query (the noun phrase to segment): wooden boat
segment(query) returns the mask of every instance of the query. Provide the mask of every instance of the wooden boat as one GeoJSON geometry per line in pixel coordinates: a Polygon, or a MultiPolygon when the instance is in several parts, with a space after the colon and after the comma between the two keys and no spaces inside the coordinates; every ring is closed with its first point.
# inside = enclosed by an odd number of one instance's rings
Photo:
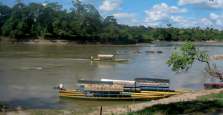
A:
{"type": "Polygon", "coordinates": [[[116,55],[108,54],[98,54],[96,58],[95,59],[92,55],[91,57],[91,61],[100,61],[113,62],[125,62],[129,60],[125,59],[118,59],[114,56],[116,55]]]}
{"type": "Polygon", "coordinates": [[[171,92],[155,91],[143,91],[138,93],[134,92],[131,93],[127,92],[131,95],[119,96],[112,96],[114,97],[108,96],[98,96],[88,95],[80,91],[76,90],[59,90],[59,96],[61,97],[77,99],[82,99],[99,100],[150,100],[163,98],[178,94],[182,93],[183,92],[174,91],[176,92],[171,92]]]}
{"type": "Polygon", "coordinates": [[[213,89],[216,88],[214,89],[219,88],[223,88],[223,82],[218,82],[220,83],[205,83],[204,85],[205,89],[213,89]]]}
{"type": "MultiPolygon", "coordinates": [[[[146,79],[146,81],[143,81],[143,86],[142,86],[141,82],[132,81],[126,80],[119,80],[101,79],[100,81],[88,80],[79,80],[78,82],[78,86],[79,88],[74,90],[66,89],[65,89],[61,86],[59,91],[59,95],[60,97],[64,97],[78,99],[86,99],[107,100],[150,100],[162,98],[182,93],[183,92],[171,90],[170,91],[169,86],[162,87],[163,83],[165,82],[165,84],[170,81],[162,79],[146,79]],[[162,82],[160,87],[158,81],[162,82]],[[144,84],[147,83],[149,84],[144,84]]],[[[138,79],[136,80],[141,80],[142,82],[142,79],[138,79]]]]}

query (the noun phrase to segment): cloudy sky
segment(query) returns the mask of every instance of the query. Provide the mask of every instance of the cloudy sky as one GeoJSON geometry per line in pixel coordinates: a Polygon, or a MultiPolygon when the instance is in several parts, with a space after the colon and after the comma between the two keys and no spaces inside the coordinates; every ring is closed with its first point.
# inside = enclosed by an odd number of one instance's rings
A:
{"type": "MultiPolygon", "coordinates": [[[[81,0],[82,2],[87,3],[93,4],[99,11],[103,17],[110,15],[115,16],[119,23],[123,24],[134,25],[142,25],[155,27],[159,27],[166,26],[166,24],[171,24],[176,27],[193,27],[198,26],[203,28],[206,27],[211,27],[223,30],[223,0],[81,0]]],[[[64,8],[68,9],[72,7],[71,0],[20,0],[25,3],[34,2],[57,2],[63,5],[64,8]]],[[[2,3],[12,6],[16,0],[1,0],[2,3]]]]}

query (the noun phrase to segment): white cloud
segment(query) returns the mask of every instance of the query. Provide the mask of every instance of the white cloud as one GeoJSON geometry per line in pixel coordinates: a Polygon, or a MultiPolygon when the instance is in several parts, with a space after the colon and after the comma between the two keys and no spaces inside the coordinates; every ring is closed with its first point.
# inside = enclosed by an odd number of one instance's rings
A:
{"type": "Polygon", "coordinates": [[[218,29],[219,29],[223,30],[223,15],[212,13],[211,13],[206,17],[205,17],[198,19],[190,19],[180,16],[171,16],[171,18],[170,18],[173,25],[177,26],[178,27],[194,27],[198,26],[202,28],[211,27],[218,29]]]}
{"type": "Polygon", "coordinates": [[[188,24],[193,25],[189,20],[190,19],[185,19],[184,17],[180,16],[171,16],[170,19],[174,22],[180,25],[188,26],[188,24]]]}
{"type": "Polygon", "coordinates": [[[178,1],[179,5],[194,4],[199,5],[203,5],[213,8],[223,8],[223,0],[179,0],[179,3],[178,1]]]}
{"type": "Polygon", "coordinates": [[[131,13],[128,13],[120,12],[118,13],[114,13],[113,16],[115,16],[117,18],[131,18],[135,16],[131,13]]]}
{"type": "Polygon", "coordinates": [[[159,24],[163,22],[163,21],[167,21],[169,20],[171,15],[173,14],[177,14],[186,12],[187,10],[183,8],[181,8],[174,6],[169,6],[165,3],[160,3],[162,4],[158,4],[154,5],[151,9],[145,11],[146,16],[145,21],[146,25],[153,26],[161,25],[159,24]]]}
{"type": "MultiPolygon", "coordinates": [[[[90,0],[80,0],[78,1],[84,2],[88,2],[90,0]]],[[[75,1],[77,0],[72,0],[75,1]]]]}
{"type": "Polygon", "coordinates": [[[134,13],[119,12],[118,13],[114,13],[113,16],[117,19],[118,23],[130,25],[137,25],[138,23],[136,22],[138,22],[134,13]]]}
{"type": "Polygon", "coordinates": [[[99,8],[101,11],[105,11],[108,12],[113,11],[117,9],[121,6],[121,1],[119,0],[105,0],[103,1],[102,2],[102,3],[99,7],[99,8]]]}
{"type": "Polygon", "coordinates": [[[211,22],[210,20],[206,18],[196,19],[190,19],[180,16],[171,16],[171,22],[174,26],[179,27],[187,27],[185,28],[192,27],[200,27],[202,28],[211,26],[211,22]]]}
{"type": "Polygon", "coordinates": [[[210,13],[209,17],[211,18],[209,19],[215,20],[219,18],[219,15],[218,15],[214,13],[210,13]]]}
{"type": "MultiPolygon", "coordinates": [[[[168,24],[172,24],[173,26],[180,27],[198,27],[198,26],[202,28],[211,27],[223,30],[223,14],[210,13],[208,16],[201,18],[193,18],[183,17],[181,14],[187,11],[186,9],[174,6],[168,6],[167,4],[163,3],[160,4],[158,4],[154,5],[151,9],[145,11],[146,16],[144,22],[145,20],[144,25],[149,26],[153,26],[151,27],[158,26],[165,26],[168,24]]],[[[191,1],[191,3],[198,3],[203,0],[193,0],[195,1],[191,1]]],[[[184,3],[185,4],[186,4],[185,2],[186,0],[184,0],[184,3]]],[[[182,2],[183,2],[183,0],[181,0],[182,2]]],[[[190,0],[187,0],[188,1],[190,0]]]]}
{"type": "Polygon", "coordinates": [[[209,19],[211,23],[213,26],[216,26],[216,28],[223,29],[223,15],[212,13],[210,13],[208,17],[208,21],[209,19]]]}
{"type": "Polygon", "coordinates": [[[209,1],[207,0],[179,0],[179,5],[191,4],[195,4],[202,3],[206,1],[209,1]]]}

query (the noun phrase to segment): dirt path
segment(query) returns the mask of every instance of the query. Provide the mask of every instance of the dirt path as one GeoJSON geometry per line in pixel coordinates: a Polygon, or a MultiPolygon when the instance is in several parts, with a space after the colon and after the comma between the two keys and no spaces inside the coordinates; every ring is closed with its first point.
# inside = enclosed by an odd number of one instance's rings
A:
{"type": "MultiPolygon", "coordinates": [[[[179,102],[192,101],[197,99],[198,97],[208,95],[210,94],[223,93],[223,87],[222,89],[204,90],[193,92],[186,93],[178,95],[172,96],[168,98],[161,99],[143,103],[133,104],[126,106],[117,106],[112,108],[110,107],[103,107],[102,114],[103,115],[110,115],[115,114],[113,115],[128,113],[126,112],[137,111],[142,110],[142,109],[150,107],[155,105],[162,104],[167,104],[179,102]]],[[[100,109],[99,107],[97,110],[89,114],[92,115],[99,115],[100,109]]]]}

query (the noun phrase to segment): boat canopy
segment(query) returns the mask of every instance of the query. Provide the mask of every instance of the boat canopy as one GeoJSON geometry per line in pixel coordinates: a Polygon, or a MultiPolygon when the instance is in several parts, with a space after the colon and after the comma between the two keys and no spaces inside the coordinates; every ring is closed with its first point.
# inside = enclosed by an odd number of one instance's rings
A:
{"type": "Polygon", "coordinates": [[[81,84],[111,84],[112,86],[113,82],[109,81],[104,81],[90,80],[78,80],[78,83],[81,84]]]}
{"type": "Polygon", "coordinates": [[[98,56],[97,54],[98,58],[113,58],[115,56],[111,54],[98,54],[98,56]]]}
{"type": "Polygon", "coordinates": [[[135,81],[127,80],[119,80],[107,79],[103,79],[102,77],[101,81],[107,82],[111,82],[121,84],[135,84],[135,81]]]}
{"type": "Polygon", "coordinates": [[[135,78],[135,81],[138,82],[157,82],[166,83],[170,83],[169,79],[165,79],[153,78],[135,78]]]}

